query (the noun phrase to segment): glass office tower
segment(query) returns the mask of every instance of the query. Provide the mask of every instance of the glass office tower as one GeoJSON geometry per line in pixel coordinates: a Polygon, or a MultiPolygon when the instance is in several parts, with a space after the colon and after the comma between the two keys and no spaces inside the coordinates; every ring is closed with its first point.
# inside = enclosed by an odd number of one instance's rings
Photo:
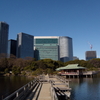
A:
{"type": "Polygon", "coordinates": [[[59,37],[59,43],[60,57],[60,61],[65,62],[72,60],[73,60],[73,49],[72,42],[72,38],[65,36],[61,36],[63,37],[59,37]]]}
{"type": "Polygon", "coordinates": [[[38,60],[42,59],[46,59],[59,60],[59,37],[55,37],[47,36],[45,37],[34,37],[34,41],[35,53],[35,58],[38,60]]]}
{"type": "Polygon", "coordinates": [[[9,25],[8,24],[4,22],[0,22],[0,54],[3,53],[7,54],[7,50],[8,42],[8,37],[9,25]]]}
{"type": "Polygon", "coordinates": [[[90,60],[94,58],[96,58],[96,51],[86,51],[85,55],[86,59],[86,60],[90,60]]]}
{"type": "Polygon", "coordinates": [[[8,58],[12,55],[16,56],[16,51],[17,41],[12,39],[8,40],[8,49],[7,53],[9,54],[7,54],[8,58]]]}
{"type": "Polygon", "coordinates": [[[32,57],[33,59],[34,55],[33,45],[34,43],[34,36],[24,33],[19,33],[17,36],[17,57],[20,58],[32,57]]]}

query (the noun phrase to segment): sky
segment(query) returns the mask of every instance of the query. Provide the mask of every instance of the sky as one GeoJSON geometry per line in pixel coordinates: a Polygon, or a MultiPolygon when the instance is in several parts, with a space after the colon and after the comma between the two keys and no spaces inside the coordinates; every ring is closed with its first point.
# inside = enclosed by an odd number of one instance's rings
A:
{"type": "Polygon", "coordinates": [[[100,40],[100,0],[0,0],[0,21],[3,21],[9,24],[9,39],[16,39],[18,33],[22,32],[35,36],[67,36],[72,38],[73,44],[73,56],[77,56],[80,59],[84,59],[85,61],[85,52],[91,50],[90,47],[90,43],[93,47],[92,50],[96,50],[97,54],[97,57],[100,58],[100,44],[99,46],[100,40]]]}

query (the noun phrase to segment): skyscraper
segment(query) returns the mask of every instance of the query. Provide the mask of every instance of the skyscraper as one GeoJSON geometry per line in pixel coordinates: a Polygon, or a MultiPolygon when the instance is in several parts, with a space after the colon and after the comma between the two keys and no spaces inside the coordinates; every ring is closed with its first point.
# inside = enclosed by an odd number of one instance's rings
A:
{"type": "Polygon", "coordinates": [[[19,58],[32,57],[33,59],[34,55],[33,46],[34,42],[33,44],[34,40],[33,42],[34,39],[34,36],[24,33],[19,33],[17,36],[17,57],[19,58]]]}
{"type": "Polygon", "coordinates": [[[8,24],[4,22],[0,22],[0,54],[3,53],[7,54],[7,50],[8,42],[8,37],[9,25],[8,24]]]}
{"type": "Polygon", "coordinates": [[[94,58],[96,58],[96,51],[86,51],[85,56],[86,56],[86,60],[90,60],[94,58]]]}
{"type": "Polygon", "coordinates": [[[60,59],[62,62],[66,62],[72,60],[73,60],[73,49],[72,42],[72,38],[65,36],[61,36],[63,37],[59,37],[59,41],[60,55],[60,59]]]}
{"type": "Polygon", "coordinates": [[[46,59],[59,60],[59,37],[55,36],[36,36],[38,37],[34,37],[34,41],[35,53],[35,58],[38,60],[42,59],[46,59]]]}
{"type": "Polygon", "coordinates": [[[34,41],[35,53],[35,57],[37,60],[49,58],[53,60],[61,60],[62,62],[66,62],[72,60],[73,60],[73,51],[72,42],[72,38],[64,36],[63,37],[55,36],[43,36],[45,37],[41,36],[37,36],[39,37],[34,37],[34,41]]]}
{"type": "Polygon", "coordinates": [[[9,41],[8,39],[8,49],[7,54],[8,58],[12,55],[16,56],[16,51],[17,41],[15,40],[10,39],[9,41]]]}

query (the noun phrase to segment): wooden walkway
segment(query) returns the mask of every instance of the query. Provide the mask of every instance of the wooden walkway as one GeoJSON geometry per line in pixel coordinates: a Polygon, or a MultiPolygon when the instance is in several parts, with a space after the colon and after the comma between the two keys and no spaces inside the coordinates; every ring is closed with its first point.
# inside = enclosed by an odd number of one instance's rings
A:
{"type": "MultiPolygon", "coordinates": [[[[57,91],[59,92],[57,92],[55,92],[59,95],[60,92],[60,95],[65,95],[66,94],[67,98],[66,96],[66,100],[68,98],[70,98],[71,92],[70,94],[71,88],[69,88],[69,81],[67,80],[63,80],[59,78],[60,79],[54,78],[52,78],[52,81],[54,81],[53,86],[56,90],[57,91]],[[60,90],[61,91],[59,91],[59,90],[60,90]]],[[[64,100],[65,100],[65,99],[64,98],[64,100]]]]}
{"type": "Polygon", "coordinates": [[[71,89],[69,87],[69,81],[65,79],[62,79],[60,76],[56,77],[57,76],[52,77],[52,78],[47,75],[43,75],[39,76],[39,79],[35,79],[24,86],[17,90],[13,93],[4,99],[2,100],[65,100],[69,98],[70,98],[70,91],[71,89]],[[57,99],[60,98],[62,99],[57,99]]]}
{"type": "Polygon", "coordinates": [[[58,95],[65,95],[66,93],[67,97],[66,97],[66,100],[68,97],[70,97],[70,90],[71,90],[71,88],[69,88],[69,81],[63,81],[67,83],[63,83],[62,80],[60,80],[54,77],[53,78],[49,78],[51,80],[48,82],[48,77],[46,76],[44,78],[45,81],[47,79],[47,82],[43,82],[43,84],[39,95],[37,100],[53,100],[51,95],[51,90],[50,89],[51,89],[51,83],[49,82],[52,81],[52,87],[56,89],[56,91],[58,91],[58,95]],[[66,92],[63,92],[63,91],[66,91],[66,92]],[[66,91],[67,90],[67,91],[66,91]],[[60,94],[59,94],[60,93],[60,94]]]}
{"type": "Polygon", "coordinates": [[[50,83],[43,83],[40,93],[39,98],[38,96],[38,100],[52,100],[50,93],[50,89],[51,85],[50,83]]]}

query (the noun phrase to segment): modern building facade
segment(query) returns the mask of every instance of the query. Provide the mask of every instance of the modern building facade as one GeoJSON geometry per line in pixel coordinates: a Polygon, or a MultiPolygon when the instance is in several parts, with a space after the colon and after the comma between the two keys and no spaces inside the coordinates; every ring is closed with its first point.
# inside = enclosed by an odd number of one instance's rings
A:
{"type": "Polygon", "coordinates": [[[61,36],[63,37],[59,37],[59,41],[60,55],[60,61],[65,62],[72,60],[73,60],[73,49],[72,42],[72,38],[65,36],[61,36]]]}
{"type": "Polygon", "coordinates": [[[2,53],[7,54],[8,41],[8,37],[9,25],[8,24],[4,22],[0,22],[0,55],[2,53]]]}
{"type": "Polygon", "coordinates": [[[90,60],[94,58],[96,58],[96,51],[86,51],[85,55],[86,59],[86,60],[90,60]]]}
{"type": "Polygon", "coordinates": [[[17,58],[21,58],[32,57],[33,59],[34,55],[34,48],[33,50],[34,44],[33,46],[34,42],[33,39],[34,41],[34,36],[24,33],[19,33],[17,36],[17,58]]]}
{"type": "Polygon", "coordinates": [[[9,59],[12,55],[16,56],[16,52],[17,42],[16,40],[11,39],[9,40],[8,41],[8,48],[7,55],[9,59]]]}
{"type": "Polygon", "coordinates": [[[36,36],[38,37],[34,37],[34,41],[35,53],[35,58],[38,60],[42,59],[46,59],[59,60],[59,37],[55,36],[56,37],[48,36],[43,36],[45,37],[41,36],[36,36]]]}
{"type": "Polygon", "coordinates": [[[73,53],[72,42],[72,38],[64,36],[63,37],[55,36],[48,36],[42,37],[38,36],[40,37],[34,37],[34,41],[35,53],[35,57],[37,60],[49,58],[53,60],[59,60],[63,62],[67,62],[68,61],[73,60],[73,53]]]}
{"type": "Polygon", "coordinates": [[[4,22],[0,22],[0,54],[8,54],[8,56],[9,58],[11,54],[15,55],[18,58],[23,58],[30,57],[38,59],[36,60],[45,59],[60,60],[63,62],[67,62],[68,61],[73,60],[73,53],[72,38],[64,36],[61,37],[57,36],[35,36],[35,39],[34,36],[24,33],[19,33],[17,36],[17,40],[12,40],[12,39],[8,41],[8,36],[9,26],[8,24],[4,22]],[[34,53],[35,51],[35,55],[34,53]]]}
{"type": "Polygon", "coordinates": [[[79,58],[77,56],[73,56],[73,60],[79,60],[79,58]]]}

